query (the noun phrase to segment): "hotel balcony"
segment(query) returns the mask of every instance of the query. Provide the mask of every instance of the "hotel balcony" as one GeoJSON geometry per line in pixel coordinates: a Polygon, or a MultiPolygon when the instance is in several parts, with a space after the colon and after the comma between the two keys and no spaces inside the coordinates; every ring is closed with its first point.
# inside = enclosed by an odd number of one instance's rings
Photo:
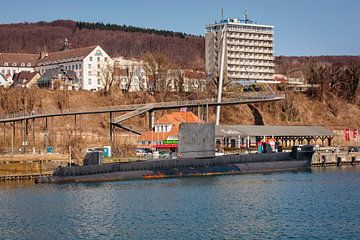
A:
{"type": "Polygon", "coordinates": [[[256,43],[255,42],[251,42],[242,40],[236,40],[232,38],[231,39],[227,39],[227,44],[231,45],[240,46],[247,46],[264,47],[273,47],[273,44],[271,43],[260,41],[256,43]]]}
{"type": "Polygon", "coordinates": [[[254,40],[269,41],[273,41],[273,36],[260,36],[262,37],[254,35],[253,36],[242,34],[227,34],[227,38],[237,39],[246,40],[254,40]]]}

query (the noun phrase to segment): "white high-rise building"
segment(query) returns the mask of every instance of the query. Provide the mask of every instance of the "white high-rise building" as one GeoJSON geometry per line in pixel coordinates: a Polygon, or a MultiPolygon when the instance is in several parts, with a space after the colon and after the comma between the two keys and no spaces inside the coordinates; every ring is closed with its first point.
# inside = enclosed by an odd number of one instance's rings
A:
{"type": "Polygon", "coordinates": [[[212,24],[206,25],[206,30],[205,39],[206,45],[205,49],[206,65],[206,70],[209,75],[216,76],[220,76],[220,71],[222,43],[225,43],[224,72],[224,79],[245,85],[258,82],[271,82],[273,79],[274,68],[273,45],[273,26],[258,24],[248,19],[247,13],[244,20],[233,18],[219,21],[212,24]]]}

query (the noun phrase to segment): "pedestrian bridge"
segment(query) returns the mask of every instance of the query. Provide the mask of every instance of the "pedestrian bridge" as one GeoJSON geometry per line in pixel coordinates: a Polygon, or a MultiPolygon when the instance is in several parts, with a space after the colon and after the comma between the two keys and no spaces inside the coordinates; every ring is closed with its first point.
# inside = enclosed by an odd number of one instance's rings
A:
{"type": "Polygon", "coordinates": [[[13,122],[43,118],[74,115],[99,114],[106,113],[129,112],[111,120],[112,123],[117,124],[130,118],[150,111],[169,109],[174,109],[184,107],[210,106],[227,105],[248,104],[255,103],[276,101],[285,99],[285,94],[265,93],[244,93],[239,96],[232,98],[224,98],[220,104],[215,98],[208,99],[162,102],[143,104],[135,104],[99,107],[89,107],[59,110],[55,111],[39,110],[35,110],[31,112],[19,112],[2,116],[0,116],[0,123],[13,122]]]}

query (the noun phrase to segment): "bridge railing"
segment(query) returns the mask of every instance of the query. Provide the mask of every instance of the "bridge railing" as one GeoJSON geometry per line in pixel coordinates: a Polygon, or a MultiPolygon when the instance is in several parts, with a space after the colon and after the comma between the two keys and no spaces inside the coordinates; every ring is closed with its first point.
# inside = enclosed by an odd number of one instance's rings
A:
{"type": "Polygon", "coordinates": [[[58,110],[52,110],[38,109],[31,111],[26,111],[16,112],[8,114],[0,115],[0,120],[3,119],[8,119],[24,117],[40,116],[45,115],[69,114],[73,113],[90,112],[97,112],[113,110],[125,110],[129,109],[130,110],[136,107],[140,107],[148,105],[146,104],[132,104],[130,105],[121,105],[107,106],[91,107],[93,108],[86,107],[70,108],[58,110]]]}
{"type": "MultiPolygon", "coordinates": [[[[108,112],[112,110],[116,111],[123,110],[121,111],[131,110],[135,110],[139,108],[145,107],[151,104],[153,108],[159,108],[168,106],[187,105],[204,105],[214,103],[216,103],[216,98],[208,98],[208,99],[176,101],[142,104],[115,105],[113,106],[103,106],[88,108],[90,107],[71,108],[59,110],[51,110],[37,109],[30,112],[25,111],[8,114],[0,116],[0,120],[22,118],[28,118],[46,116],[50,116],[62,114],[90,113],[92,112],[96,113],[101,112],[108,112]]],[[[269,100],[277,98],[283,98],[286,96],[283,94],[268,93],[254,92],[249,93],[243,93],[237,97],[227,98],[222,99],[223,102],[229,101],[244,100],[269,100]]]]}

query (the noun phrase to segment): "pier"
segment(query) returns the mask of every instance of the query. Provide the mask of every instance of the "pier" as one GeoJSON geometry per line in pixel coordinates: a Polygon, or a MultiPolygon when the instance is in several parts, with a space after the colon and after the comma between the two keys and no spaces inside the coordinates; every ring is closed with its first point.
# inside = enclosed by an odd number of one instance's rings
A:
{"type": "Polygon", "coordinates": [[[29,154],[24,155],[13,155],[15,156],[7,155],[2,155],[0,161],[0,181],[5,180],[35,179],[40,176],[47,176],[51,175],[56,168],[60,166],[67,166],[69,157],[67,155],[49,154],[39,154],[35,155],[29,154]]]}
{"type": "Polygon", "coordinates": [[[333,149],[335,150],[320,151],[316,151],[312,159],[312,166],[315,167],[338,166],[353,165],[360,165],[360,152],[350,152],[346,150],[339,150],[333,149]]]}

